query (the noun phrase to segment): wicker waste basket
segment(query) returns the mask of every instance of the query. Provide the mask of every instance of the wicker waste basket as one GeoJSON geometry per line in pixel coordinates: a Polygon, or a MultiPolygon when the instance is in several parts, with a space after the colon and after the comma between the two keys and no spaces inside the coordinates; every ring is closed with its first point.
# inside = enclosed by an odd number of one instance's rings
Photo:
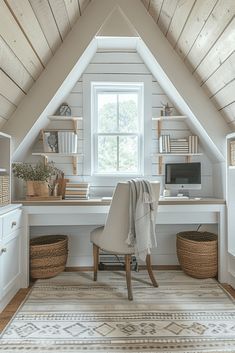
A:
{"type": "Polygon", "coordinates": [[[68,252],[68,237],[65,235],[49,235],[47,236],[42,236],[35,238],[30,241],[30,270],[31,278],[35,279],[40,278],[47,278],[55,276],[64,270],[66,264],[68,252]]]}
{"type": "Polygon", "coordinates": [[[181,232],[177,234],[176,242],[177,254],[178,259],[182,269],[185,273],[193,277],[198,278],[208,278],[217,276],[218,264],[218,244],[217,235],[212,233],[207,232],[191,231],[187,232],[181,232]]]}

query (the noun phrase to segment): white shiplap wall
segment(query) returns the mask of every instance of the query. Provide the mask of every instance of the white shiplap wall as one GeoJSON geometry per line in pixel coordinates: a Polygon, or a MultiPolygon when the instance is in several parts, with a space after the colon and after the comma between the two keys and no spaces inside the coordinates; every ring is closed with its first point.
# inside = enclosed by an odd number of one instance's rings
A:
{"type": "MultiPolygon", "coordinates": [[[[119,74],[138,75],[151,75],[152,81],[152,91],[148,93],[152,96],[152,116],[156,117],[160,115],[160,111],[162,104],[168,102],[173,108],[174,114],[178,114],[169,99],[164,93],[156,80],[150,73],[140,57],[136,52],[122,52],[107,51],[103,52],[97,52],[84,73],[90,75],[99,74],[101,78],[104,73],[113,75],[113,81],[119,74]]],[[[70,246],[67,266],[88,266],[92,265],[92,249],[89,240],[90,226],[76,227],[72,226],[70,227],[48,227],[45,231],[45,227],[32,227],[31,232],[32,236],[43,234],[65,233],[69,235],[69,242],[70,246]]],[[[173,265],[177,263],[175,244],[175,234],[179,231],[183,231],[190,228],[188,226],[172,225],[164,226],[162,225],[157,227],[158,239],[158,248],[154,251],[152,256],[153,264],[166,265],[173,265]]],[[[79,161],[78,166],[78,176],[72,176],[72,166],[69,159],[60,157],[56,159],[58,167],[64,170],[67,176],[73,180],[85,180],[90,182],[92,195],[111,195],[117,180],[108,178],[98,179],[83,174],[83,160],[79,161]]],[[[193,192],[192,195],[196,195],[213,196],[212,164],[205,154],[201,157],[194,157],[192,161],[200,161],[202,164],[202,190],[193,192]]],[[[66,101],[71,107],[72,111],[72,115],[83,116],[83,77],[80,77],[73,89],[67,97],[66,101]]],[[[183,137],[191,134],[186,122],[178,121],[164,122],[162,133],[168,133],[176,137],[183,137]]],[[[158,158],[152,157],[152,175],[145,175],[151,179],[159,180],[163,183],[163,176],[158,176],[158,158]]],[[[152,127],[152,139],[149,140],[152,145],[152,153],[158,152],[158,144],[156,126],[154,121],[152,127]]],[[[69,122],[64,123],[50,122],[47,128],[72,128],[69,122]]],[[[83,126],[81,122],[79,136],[79,152],[83,152],[84,135],[83,126]]],[[[182,157],[176,157],[172,156],[165,159],[169,162],[178,162],[183,161],[182,157]]],[[[36,157],[30,157],[30,161],[36,161],[36,157]]],[[[190,229],[196,229],[198,225],[192,225],[190,229]]],[[[35,148],[39,148],[35,144],[35,148]]]]}
{"type": "MultiPolygon", "coordinates": [[[[163,91],[156,80],[151,74],[139,55],[135,52],[100,51],[95,54],[91,62],[88,66],[84,74],[90,76],[99,75],[102,82],[104,74],[112,75],[114,82],[117,75],[124,74],[128,74],[129,77],[137,75],[143,76],[151,76],[152,82],[152,91],[148,93],[152,96],[152,117],[160,116],[160,110],[163,104],[168,102],[173,109],[173,114],[179,114],[173,106],[169,99],[163,91]]],[[[91,182],[91,192],[92,196],[99,195],[111,195],[114,187],[118,179],[102,178],[96,178],[84,174],[83,158],[79,159],[78,164],[78,176],[73,176],[71,162],[69,158],[61,158],[59,157],[55,160],[59,167],[65,171],[66,176],[74,180],[78,179],[91,182]]],[[[193,157],[193,161],[202,161],[202,191],[192,191],[193,196],[198,195],[213,196],[212,175],[211,163],[205,155],[202,157],[193,157]]],[[[70,106],[72,111],[72,115],[79,116],[83,116],[83,103],[84,99],[83,94],[83,77],[81,77],[67,97],[66,101],[70,106]]],[[[162,134],[168,134],[177,138],[188,136],[192,133],[188,128],[187,121],[174,121],[170,122],[164,122],[162,128],[162,134]]],[[[164,177],[159,175],[158,170],[158,158],[152,156],[152,175],[144,175],[151,179],[157,179],[161,181],[163,188],[164,177]]],[[[156,123],[152,122],[152,138],[150,138],[152,145],[152,155],[158,151],[158,140],[157,136],[156,123]]],[[[84,123],[80,123],[78,153],[84,153],[84,134],[83,127],[84,123]]],[[[50,122],[47,128],[71,128],[70,123],[56,122],[50,122]]],[[[165,157],[166,162],[185,162],[183,157],[165,157]]],[[[84,120],[89,118],[84,115],[84,120]]]]}

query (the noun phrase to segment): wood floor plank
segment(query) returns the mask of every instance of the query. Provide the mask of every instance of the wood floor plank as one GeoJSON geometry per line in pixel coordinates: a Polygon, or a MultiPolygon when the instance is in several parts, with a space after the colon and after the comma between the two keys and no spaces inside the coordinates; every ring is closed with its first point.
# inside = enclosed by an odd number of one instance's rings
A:
{"type": "Polygon", "coordinates": [[[3,330],[12,318],[16,312],[19,307],[23,302],[29,292],[31,288],[24,288],[19,290],[10,302],[2,312],[1,314],[0,312],[0,332],[3,330]]]}

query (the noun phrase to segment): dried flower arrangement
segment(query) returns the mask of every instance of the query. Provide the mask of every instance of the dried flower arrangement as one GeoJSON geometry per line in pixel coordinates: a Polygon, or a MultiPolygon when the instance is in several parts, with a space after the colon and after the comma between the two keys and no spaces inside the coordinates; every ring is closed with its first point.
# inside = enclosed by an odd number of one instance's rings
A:
{"type": "Polygon", "coordinates": [[[62,176],[63,172],[57,168],[55,167],[53,162],[50,162],[46,164],[39,162],[41,163],[38,163],[34,166],[28,163],[13,163],[12,166],[12,171],[15,176],[26,181],[32,180],[37,181],[45,181],[49,182],[52,177],[58,178],[62,176]]]}
{"type": "Polygon", "coordinates": [[[58,181],[64,179],[64,173],[59,169],[55,167],[53,161],[46,164],[41,162],[34,165],[34,166],[28,163],[13,163],[12,168],[13,175],[22,180],[26,181],[27,189],[27,196],[48,196],[53,195],[57,193],[58,185],[58,181]]]}

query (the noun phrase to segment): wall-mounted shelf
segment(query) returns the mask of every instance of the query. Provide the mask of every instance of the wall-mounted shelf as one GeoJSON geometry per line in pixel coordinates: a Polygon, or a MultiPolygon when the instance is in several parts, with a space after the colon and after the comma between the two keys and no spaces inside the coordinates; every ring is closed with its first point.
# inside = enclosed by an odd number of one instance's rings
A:
{"type": "Polygon", "coordinates": [[[48,116],[48,118],[52,121],[72,121],[73,123],[73,128],[75,132],[78,130],[78,121],[82,121],[83,119],[83,117],[71,116],[65,116],[51,115],[53,116],[48,116]]]}
{"type": "Polygon", "coordinates": [[[82,121],[84,117],[76,116],[67,116],[55,115],[51,115],[47,117],[51,121],[64,122],[69,122],[73,124],[73,128],[68,129],[66,124],[66,128],[62,128],[62,126],[58,124],[59,126],[55,128],[43,130],[41,131],[42,135],[44,150],[46,152],[40,152],[32,153],[32,155],[37,156],[42,156],[44,159],[44,163],[47,163],[48,158],[65,157],[69,157],[72,159],[73,173],[75,175],[77,175],[77,168],[78,158],[84,156],[80,153],[70,153],[77,151],[77,147],[78,130],[79,130],[78,126],[78,122],[82,121]],[[57,139],[57,147],[54,143],[55,148],[52,150],[51,144],[49,149],[47,145],[50,137],[46,136],[51,134],[49,133],[54,131],[54,137],[55,142],[57,139]],[[62,153],[57,151],[61,150],[62,152],[69,151],[68,153],[62,153]],[[73,130],[73,136],[68,134],[73,130]],[[57,148],[61,141],[61,148],[57,148]],[[49,152],[46,151],[49,150],[49,152]]]}
{"type": "Polygon", "coordinates": [[[159,174],[162,174],[163,166],[163,157],[171,156],[180,157],[186,157],[186,162],[190,163],[193,156],[200,156],[203,154],[198,152],[192,153],[194,149],[197,151],[198,136],[189,136],[190,140],[185,139],[174,139],[168,135],[162,135],[161,139],[162,123],[165,121],[182,121],[187,119],[187,116],[176,115],[178,116],[161,116],[153,118],[152,117],[152,121],[157,121],[157,136],[159,140],[159,148],[161,152],[162,148],[164,152],[158,153],[154,155],[158,157],[159,174]],[[178,153],[176,152],[178,151],[168,152],[175,147],[176,150],[180,149],[183,151],[178,153]],[[164,138],[164,146],[163,148],[162,141],[163,136],[164,138]],[[191,152],[184,152],[185,149],[191,152]],[[173,147],[173,139],[175,145],[173,147]],[[161,145],[161,149],[160,148],[161,145]]]}
{"type": "Polygon", "coordinates": [[[152,118],[153,121],[170,120],[182,120],[187,119],[187,116],[183,116],[181,115],[179,116],[163,116],[152,118]]]}
{"type": "Polygon", "coordinates": [[[57,157],[70,157],[72,158],[73,172],[74,175],[77,175],[77,168],[78,158],[81,157],[79,158],[83,157],[83,154],[79,153],[53,153],[39,152],[35,152],[31,154],[35,156],[41,156],[45,159],[44,160],[45,165],[48,161],[48,158],[57,157]]]}
{"type": "Polygon", "coordinates": [[[191,158],[194,156],[201,156],[204,154],[200,153],[158,153],[154,155],[158,157],[159,169],[159,174],[162,174],[163,166],[163,157],[172,156],[184,157],[186,158],[186,162],[189,163],[191,162],[191,158]]]}
{"type": "Polygon", "coordinates": [[[152,121],[156,121],[157,123],[157,134],[158,138],[160,137],[162,128],[162,122],[165,121],[176,121],[183,120],[187,119],[187,116],[162,116],[153,118],[152,117],[152,121]]]}

